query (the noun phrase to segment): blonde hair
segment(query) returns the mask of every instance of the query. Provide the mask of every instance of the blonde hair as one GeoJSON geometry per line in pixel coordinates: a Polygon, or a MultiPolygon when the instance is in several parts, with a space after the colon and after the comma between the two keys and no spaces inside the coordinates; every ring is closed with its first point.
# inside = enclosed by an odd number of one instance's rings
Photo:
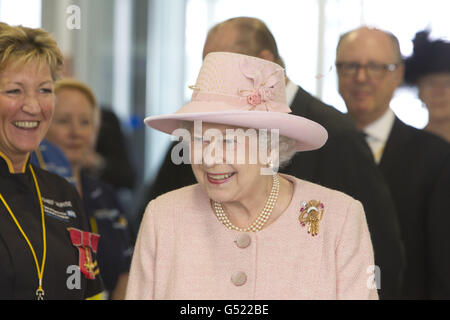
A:
{"type": "Polygon", "coordinates": [[[85,95],[88,100],[90,103],[93,109],[98,109],[98,106],[96,98],[93,92],[87,85],[80,81],[75,79],[65,78],[64,79],[58,80],[55,84],[54,91],[56,95],[62,90],[65,89],[73,89],[78,91],[85,95]]]}
{"type": "Polygon", "coordinates": [[[38,28],[31,28],[20,26],[10,26],[5,23],[0,23],[0,72],[4,70],[12,63],[19,63],[26,64],[32,61],[37,61],[41,66],[46,63],[49,67],[54,81],[58,79],[62,70],[63,62],[63,56],[54,38],[47,32],[38,28]]]}

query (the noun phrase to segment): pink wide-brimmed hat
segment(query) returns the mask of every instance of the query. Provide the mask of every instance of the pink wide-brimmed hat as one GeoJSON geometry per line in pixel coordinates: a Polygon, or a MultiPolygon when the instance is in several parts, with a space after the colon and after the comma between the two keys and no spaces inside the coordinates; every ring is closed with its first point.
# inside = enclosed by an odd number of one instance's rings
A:
{"type": "Polygon", "coordinates": [[[235,53],[221,52],[215,52],[207,55],[204,60],[196,84],[191,88],[194,90],[190,102],[173,114],[147,117],[144,121],[148,126],[166,133],[172,134],[174,130],[180,128],[180,121],[193,121],[200,120],[204,122],[221,124],[244,128],[265,129],[279,129],[279,134],[296,140],[296,151],[305,151],[318,149],[324,145],[328,136],[327,131],[318,123],[302,117],[290,114],[291,110],[286,102],[284,69],[277,64],[258,58],[235,53]]]}

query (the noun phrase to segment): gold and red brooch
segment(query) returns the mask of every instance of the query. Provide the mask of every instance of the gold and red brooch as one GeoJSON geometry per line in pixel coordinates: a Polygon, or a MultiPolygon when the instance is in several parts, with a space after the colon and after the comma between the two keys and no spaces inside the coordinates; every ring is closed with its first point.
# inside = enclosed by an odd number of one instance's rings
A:
{"type": "Polygon", "coordinates": [[[319,223],[323,217],[324,209],[324,204],[317,200],[310,200],[309,202],[303,201],[301,206],[300,211],[299,221],[302,227],[308,226],[307,232],[313,236],[317,235],[319,231],[319,223]]]}

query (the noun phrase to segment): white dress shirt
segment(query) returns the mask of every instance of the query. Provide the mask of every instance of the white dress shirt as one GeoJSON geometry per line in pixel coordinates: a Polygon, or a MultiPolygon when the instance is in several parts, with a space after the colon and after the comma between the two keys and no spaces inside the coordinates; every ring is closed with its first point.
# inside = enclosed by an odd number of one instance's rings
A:
{"type": "Polygon", "coordinates": [[[289,107],[292,103],[296,95],[299,88],[298,87],[296,84],[289,80],[288,81],[285,87],[286,95],[286,101],[289,107]]]}
{"type": "Polygon", "coordinates": [[[363,129],[363,131],[366,135],[366,140],[374,156],[375,162],[379,163],[383,154],[385,145],[388,139],[395,119],[395,115],[389,107],[384,114],[379,118],[375,121],[363,129]]]}

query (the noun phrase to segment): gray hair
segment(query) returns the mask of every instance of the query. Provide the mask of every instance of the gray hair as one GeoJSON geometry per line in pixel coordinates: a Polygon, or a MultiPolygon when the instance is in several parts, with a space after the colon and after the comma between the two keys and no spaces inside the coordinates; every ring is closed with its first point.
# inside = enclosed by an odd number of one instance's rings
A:
{"type": "Polygon", "coordinates": [[[282,168],[289,164],[289,163],[294,156],[297,151],[296,152],[295,146],[297,141],[294,139],[284,136],[281,135],[279,138],[279,163],[280,168],[282,168]]]}

